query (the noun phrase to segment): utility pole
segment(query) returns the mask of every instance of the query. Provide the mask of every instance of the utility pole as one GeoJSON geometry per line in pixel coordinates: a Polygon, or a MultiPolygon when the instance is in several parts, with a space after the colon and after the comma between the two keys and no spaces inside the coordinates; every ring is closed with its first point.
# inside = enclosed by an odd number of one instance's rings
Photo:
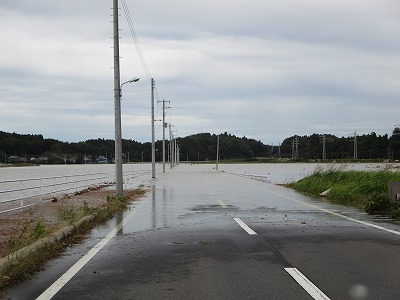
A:
{"type": "Polygon", "coordinates": [[[291,143],[292,149],[292,159],[296,158],[295,157],[294,151],[295,147],[295,141],[293,138],[291,143]]]}
{"type": "Polygon", "coordinates": [[[171,157],[173,157],[172,150],[173,146],[172,148],[172,135],[171,124],[169,124],[169,151],[170,169],[174,168],[173,167],[173,161],[172,163],[173,158],[171,157]]]}
{"type": "Polygon", "coordinates": [[[281,143],[279,143],[278,152],[278,156],[280,159],[281,155],[281,143]]]}
{"type": "Polygon", "coordinates": [[[322,136],[323,151],[322,156],[322,160],[326,160],[326,137],[324,133],[322,136]]]}
{"type": "Polygon", "coordinates": [[[172,152],[173,154],[173,167],[177,166],[176,165],[177,160],[176,157],[177,151],[177,147],[176,138],[174,134],[173,135],[172,140],[173,148],[172,152]]]}
{"type": "Polygon", "coordinates": [[[175,138],[175,145],[176,149],[175,151],[176,157],[175,164],[178,165],[179,163],[179,150],[180,152],[179,146],[175,138]]]}
{"type": "Polygon", "coordinates": [[[163,99],[162,101],[158,101],[158,102],[162,102],[163,118],[162,122],[163,130],[163,154],[162,152],[163,158],[163,173],[165,173],[165,130],[167,127],[167,123],[165,121],[165,109],[171,107],[166,107],[165,104],[166,102],[170,103],[170,101],[166,101],[163,99]]]}
{"type": "Polygon", "coordinates": [[[151,78],[151,117],[152,137],[152,177],[154,180],[155,176],[155,130],[154,107],[154,93],[155,83],[153,78],[151,78]]]}
{"type": "Polygon", "coordinates": [[[119,32],[118,17],[119,13],[118,8],[118,0],[113,0],[113,30],[114,52],[114,102],[115,124],[115,151],[116,193],[117,196],[123,196],[123,181],[122,158],[122,144],[121,121],[121,105],[120,101],[121,97],[120,84],[120,75],[119,52],[119,32]]]}
{"type": "Polygon", "coordinates": [[[292,141],[292,159],[297,159],[299,158],[298,149],[298,138],[296,135],[292,141]]]}
{"type": "Polygon", "coordinates": [[[354,145],[354,159],[357,160],[358,158],[357,151],[358,153],[357,148],[357,135],[355,130],[353,139],[354,145]]]}
{"type": "Polygon", "coordinates": [[[216,170],[218,171],[219,154],[219,134],[217,137],[217,152],[216,156],[217,154],[216,161],[216,170]]]}

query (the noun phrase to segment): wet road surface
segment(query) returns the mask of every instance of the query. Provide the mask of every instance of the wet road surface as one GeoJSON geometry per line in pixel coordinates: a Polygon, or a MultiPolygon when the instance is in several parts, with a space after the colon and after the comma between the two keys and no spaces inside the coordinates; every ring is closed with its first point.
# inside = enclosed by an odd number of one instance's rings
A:
{"type": "Polygon", "coordinates": [[[149,191],[146,196],[132,205],[131,209],[108,224],[93,231],[91,237],[82,244],[71,249],[61,258],[50,261],[45,270],[30,280],[8,291],[9,299],[50,299],[166,299],[400,299],[399,279],[400,253],[400,226],[383,220],[375,219],[354,209],[328,204],[275,185],[212,170],[212,167],[181,165],[166,173],[157,175],[157,179],[149,182],[149,191]],[[116,233],[106,237],[117,224],[125,224],[116,233]],[[74,265],[72,272],[65,274],[74,265]],[[86,257],[91,250],[92,257],[86,257]]]}

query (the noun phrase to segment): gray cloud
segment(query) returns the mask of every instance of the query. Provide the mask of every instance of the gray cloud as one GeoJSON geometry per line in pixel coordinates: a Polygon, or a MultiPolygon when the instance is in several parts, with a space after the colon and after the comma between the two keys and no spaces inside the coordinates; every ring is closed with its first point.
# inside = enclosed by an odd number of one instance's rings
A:
{"type": "MultiPolygon", "coordinates": [[[[137,3],[127,1],[148,66],[156,81],[159,100],[170,100],[172,108],[168,113],[168,120],[175,124],[179,137],[205,131],[216,133],[227,131],[275,144],[294,134],[330,133],[338,135],[348,135],[356,130],[361,134],[374,131],[380,134],[390,133],[394,125],[400,123],[398,119],[400,86],[399,64],[400,30],[399,5],[395,0],[356,0],[348,2],[307,0],[261,1],[215,1],[151,0],[137,3]]],[[[0,23],[3,38],[0,53],[0,130],[27,133],[41,133],[48,137],[69,141],[76,141],[99,137],[113,138],[113,93],[111,4],[92,0],[62,2],[17,0],[0,3],[0,23]]],[[[142,141],[150,141],[150,86],[137,54],[122,9],[121,11],[121,79],[126,80],[136,76],[143,78],[137,84],[124,85],[122,105],[123,137],[142,141]]],[[[161,126],[157,123],[157,138],[161,138],[161,126]]],[[[161,117],[160,104],[157,105],[157,119],[161,117]]]]}

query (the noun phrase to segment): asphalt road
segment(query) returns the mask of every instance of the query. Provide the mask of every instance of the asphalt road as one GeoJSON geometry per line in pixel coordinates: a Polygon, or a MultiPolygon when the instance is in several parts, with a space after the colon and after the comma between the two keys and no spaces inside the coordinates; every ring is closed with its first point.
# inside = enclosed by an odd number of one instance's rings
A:
{"type": "Polygon", "coordinates": [[[371,217],[356,210],[321,202],[279,186],[212,170],[205,171],[204,167],[180,165],[166,174],[159,174],[149,187],[147,196],[134,203],[129,211],[102,227],[95,230],[87,241],[71,249],[61,258],[50,261],[46,268],[31,279],[7,291],[8,299],[149,299],[400,299],[400,226],[386,221],[371,217]],[[118,223],[123,225],[112,230],[118,223]]]}

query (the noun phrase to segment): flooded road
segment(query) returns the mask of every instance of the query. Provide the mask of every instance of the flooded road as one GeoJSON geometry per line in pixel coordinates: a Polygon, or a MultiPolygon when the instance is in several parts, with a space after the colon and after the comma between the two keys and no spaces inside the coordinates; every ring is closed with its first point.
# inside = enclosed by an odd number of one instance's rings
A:
{"type": "Polygon", "coordinates": [[[82,244],[68,250],[65,256],[49,262],[44,271],[37,274],[30,280],[8,291],[8,299],[51,299],[196,299],[400,299],[400,291],[397,287],[400,277],[398,271],[400,264],[400,226],[373,218],[357,210],[322,202],[276,185],[246,178],[228,173],[231,169],[218,172],[210,166],[180,165],[164,174],[158,174],[156,179],[145,182],[149,192],[126,212],[104,226],[93,231],[91,237],[82,244]]]}

